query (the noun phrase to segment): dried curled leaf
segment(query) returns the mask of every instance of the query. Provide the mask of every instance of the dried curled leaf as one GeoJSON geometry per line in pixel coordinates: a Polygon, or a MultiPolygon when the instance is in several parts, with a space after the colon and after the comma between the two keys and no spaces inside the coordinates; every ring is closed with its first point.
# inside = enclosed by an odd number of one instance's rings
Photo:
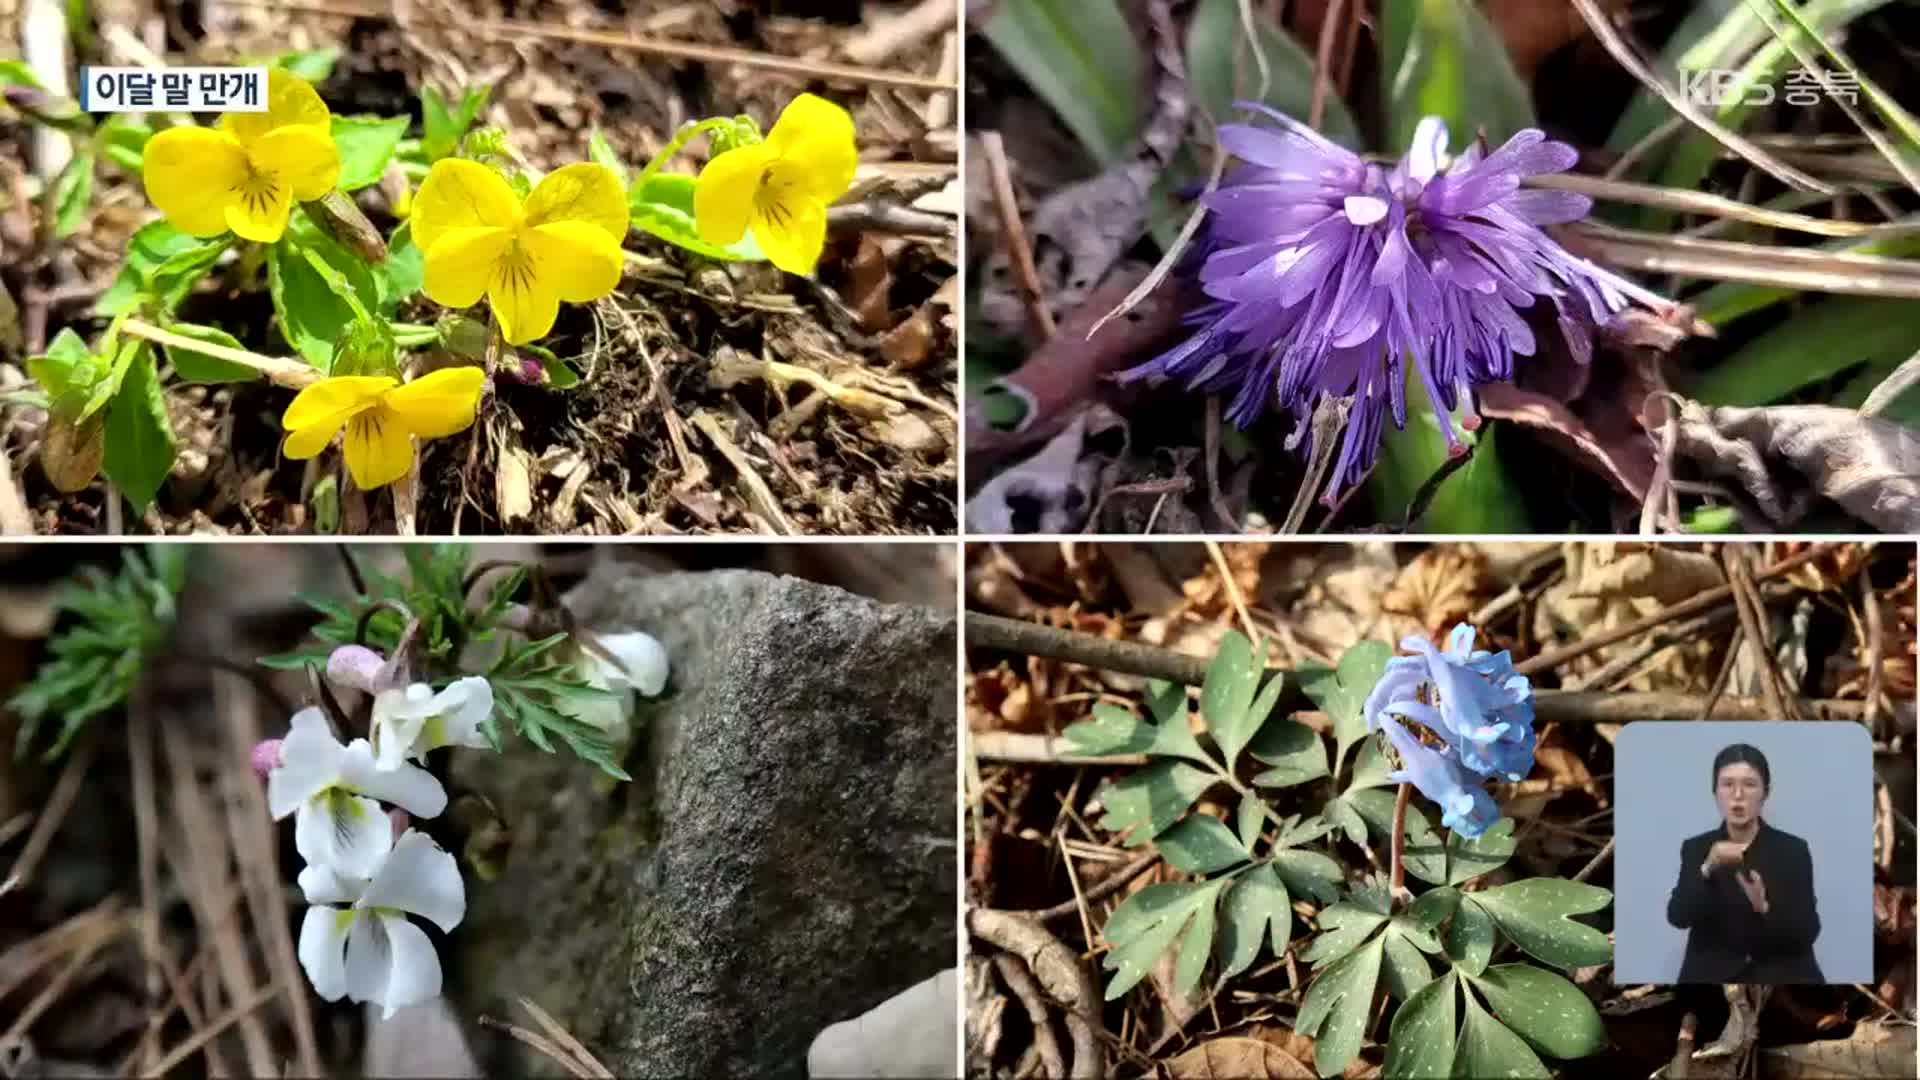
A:
{"type": "Polygon", "coordinates": [[[1707,407],[1693,401],[1681,401],[1677,453],[1712,474],[1734,479],[1773,525],[1785,527],[1801,519],[1821,496],[1833,501],[1860,520],[1887,533],[1920,532],[1920,433],[1896,423],[1831,406],[1707,407]]]}
{"type": "Polygon", "coordinates": [[[1316,1073],[1274,1044],[1256,1038],[1242,1037],[1223,1037],[1204,1042],[1186,1051],[1167,1063],[1168,1073],[1177,1080],[1214,1080],[1218,1078],[1260,1078],[1264,1080],[1312,1080],[1316,1073]]]}
{"type": "Polygon", "coordinates": [[[1872,1022],[1863,1022],[1846,1038],[1825,1040],[1765,1050],[1769,1060],[1768,1075],[1779,1080],[1809,1080],[1814,1077],[1875,1077],[1905,1075],[1912,1069],[1916,1052],[1915,1028],[1908,1026],[1888,1028],[1872,1022]]]}

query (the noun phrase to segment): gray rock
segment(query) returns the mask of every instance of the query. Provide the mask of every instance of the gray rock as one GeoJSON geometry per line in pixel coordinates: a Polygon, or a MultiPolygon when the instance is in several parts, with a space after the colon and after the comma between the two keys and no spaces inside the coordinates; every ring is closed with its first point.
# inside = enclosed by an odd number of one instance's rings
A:
{"type": "MultiPolygon", "coordinates": [[[[646,576],[612,565],[596,571],[568,600],[590,628],[645,630],[665,644],[673,671],[664,698],[642,701],[634,717],[635,744],[624,763],[634,783],[613,784],[570,754],[457,752],[454,784],[490,797],[514,835],[498,879],[469,882],[469,917],[451,936],[447,984],[463,1015],[520,1020],[514,998],[527,995],[594,1051],[616,1075],[804,1075],[808,1045],[825,1026],[868,1009],[952,964],[955,953],[956,627],[952,614],[872,602],[834,588],[751,571],[646,576]]],[[[487,1073],[557,1075],[557,1064],[487,1028],[473,1033],[487,1073]]]]}

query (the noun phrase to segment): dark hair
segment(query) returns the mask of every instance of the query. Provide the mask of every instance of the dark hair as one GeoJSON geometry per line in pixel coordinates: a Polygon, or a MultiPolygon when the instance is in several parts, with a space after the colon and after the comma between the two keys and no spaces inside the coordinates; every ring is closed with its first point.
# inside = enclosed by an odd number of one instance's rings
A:
{"type": "Polygon", "coordinates": [[[1718,779],[1722,770],[1730,765],[1744,763],[1752,766],[1760,775],[1764,790],[1771,791],[1770,771],[1766,757],[1759,749],[1749,744],[1738,743],[1727,746],[1717,754],[1713,762],[1712,787],[1717,788],[1718,779]]]}

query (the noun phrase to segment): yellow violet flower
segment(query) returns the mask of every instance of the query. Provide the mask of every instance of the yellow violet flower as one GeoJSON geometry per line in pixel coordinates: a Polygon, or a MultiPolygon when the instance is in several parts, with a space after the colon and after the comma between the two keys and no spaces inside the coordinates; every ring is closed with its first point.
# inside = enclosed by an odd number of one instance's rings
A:
{"type": "Polygon", "coordinates": [[[283,450],[288,459],[314,458],[345,426],[344,456],[353,481],[362,490],[374,490],[406,475],[415,460],[411,437],[436,438],[455,434],[473,424],[485,373],[479,366],[446,367],[403,385],[389,376],[341,376],[324,379],[301,390],[283,415],[282,424],[289,433],[283,450]]]}
{"type": "Polygon", "coordinates": [[[205,238],[230,230],[243,239],[272,244],[284,234],[293,200],[310,201],[325,195],[338,181],[341,165],[331,134],[331,113],[308,82],[288,72],[275,68],[268,72],[268,111],[223,114],[217,127],[176,127],[158,133],[145,145],[143,169],[145,189],[151,202],[182,232],[205,238]]]}
{"type": "Polygon", "coordinates": [[[852,119],[845,109],[813,94],[801,94],[787,105],[764,142],[729,149],[709,161],[698,177],[694,195],[696,226],[704,241],[724,246],[738,242],[749,227],[760,250],[780,269],[802,276],[812,275],[825,242],[826,208],[849,189],[858,163],[852,119]]]}
{"type": "Polygon", "coordinates": [[[548,334],[556,318],[559,302],[587,303],[615,289],[622,274],[621,246],[629,226],[629,211],[623,186],[611,170],[596,163],[576,163],[551,172],[529,193],[524,204],[498,171],[472,160],[449,158],[435,163],[413,198],[410,216],[413,242],[425,256],[424,292],[433,300],[452,309],[473,306],[484,295],[489,300],[507,342],[520,346],[548,334]]]}

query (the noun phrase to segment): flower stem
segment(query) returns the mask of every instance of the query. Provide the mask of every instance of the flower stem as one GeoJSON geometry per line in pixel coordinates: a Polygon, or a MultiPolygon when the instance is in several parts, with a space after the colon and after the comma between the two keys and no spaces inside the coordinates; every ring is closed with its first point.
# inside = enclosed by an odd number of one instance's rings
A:
{"type": "Polygon", "coordinates": [[[710,118],[682,128],[671,141],[656,154],[634,180],[632,186],[636,189],[644,185],[645,181],[659,171],[660,167],[697,135],[729,126],[730,121],[722,118],[710,118]]]}
{"type": "Polygon", "coordinates": [[[1391,905],[1397,909],[1406,891],[1404,886],[1405,872],[1404,855],[1405,832],[1405,822],[1411,795],[1411,785],[1403,782],[1398,786],[1391,836],[1390,865],[1391,905]]]}
{"type": "Polygon", "coordinates": [[[124,333],[163,345],[190,350],[254,369],[275,384],[299,390],[321,379],[320,373],[304,361],[267,356],[177,334],[137,319],[128,318],[118,327],[124,333]]]}

